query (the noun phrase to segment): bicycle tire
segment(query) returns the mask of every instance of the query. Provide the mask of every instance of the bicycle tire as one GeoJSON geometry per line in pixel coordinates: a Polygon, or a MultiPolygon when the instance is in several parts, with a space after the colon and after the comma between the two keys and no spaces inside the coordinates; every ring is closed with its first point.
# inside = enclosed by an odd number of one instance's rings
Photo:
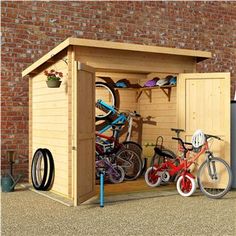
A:
{"type": "Polygon", "coordinates": [[[143,157],[142,154],[143,150],[140,144],[137,143],[133,141],[125,141],[121,143],[126,147],[124,148],[130,149],[137,153],[139,156],[142,163],[142,168],[144,164],[144,161],[142,157],[143,157]]]}
{"type": "Polygon", "coordinates": [[[114,166],[113,168],[119,173],[119,177],[117,178],[118,177],[114,176],[114,173],[110,173],[108,176],[110,182],[114,184],[120,183],[124,181],[125,173],[122,167],[118,166],[114,166]]]}
{"type": "Polygon", "coordinates": [[[160,186],[161,182],[161,178],[160,176],[155,178],[156,179],[152,179],[150,175],[151,175],[154,170],[154,172],[158,169],[155,167],[150,167],[146,170],[145,175],[145,181],[147,185],[151,187],[155,187],[160,186]]]}
{"type": "Polygon", "coordinates": [[[124,169],[125,175],[125,180],[133,180],[137,179],[140,175],[142,168],[141,160],[137,153],[132,150],[124,148],[123,148],[117,152],[115,160],[116,164],[120,166],[124,169]],[[131,157],[130,155],[131,153],[131,157]],[[131,159],[132,157],[132,161],[131,159]],[[121,156],[122,155],[124,156],[121,156]]]}
{"type": "Polygon", "coordinates": [[[176,185],[177,190],[180,195],[184,197],[188,197],[192,195],[195,191],[196,190],[196,186],[195,179],[187,175],[183,176],[182,174],[178,179],[176,185]],[[186,189],[183,189],[182,186],[182,182],[184,179],[185,177],[188,183],[188,187],[190,188],[186,189]]]}
{"type": "Polygon", "coordinates": [[[48,170],[47,177],[45,184],[42,189],[44,191],[46,191],[50,189],[53,183],[54,175],[54,163],[52,154],[49,150],[45,148],[44,150],[46,154],[49,166],[48,170]]]}
{"type": "Polygon", "coordinates": [[[226,185],[226,186],[222,192],[219,192],[219,187],[218,189],[218,193],[214,194],[214,190],[212,195],[211,193],[210,193],[206,190],[210,188],[205,188],[203,185],[203,183],[200,176],[202,172],[203,172],[205,167],[208,168],[207,163],[208,165],[208,161],[206,160],[203,162],[199,168],[197,176],[198,185],[200,189],[203,194],[210,198],[218,199],[223,197],[224,195],[228,193],[231,187],[232,181],[232,173],[230,168],[228,164],[223,160],[217,157],[214,157],[209,160],[210,164],[212,161],[219,162],[224,165],[227,171],[228,175],[228,182],[226,185]]]}
{"type": "Polygon", "coordinates": [[[31,178],[33,186],[36,190],[42,190],[45,184],[47,177],[47,172],[48,166],[46,153],[44,149],[40,148],[36,150],[33,157],[31,167],[31,178]],[[44,167],[43,171],[43,175],[41,178],[41,163],[43,159],[43,167],[44,167]]]}
{"type": "MultiPolygon", "coordinates": [[[[106,89],[110,95],[111,103],[112,104],[108,104],[114,107],[118,106],[117,105],[117,101],[116,94],[114,88],[113,88],[109,85],[107,83],[101,82],[96,82],[95,85],[95,87],[102,87],[106,89]]],[[[96,121],[103,120],[111,114],[111,111],[107,112],[106,114],[102,115],[96,115],[95,113],[96,121]]]]}

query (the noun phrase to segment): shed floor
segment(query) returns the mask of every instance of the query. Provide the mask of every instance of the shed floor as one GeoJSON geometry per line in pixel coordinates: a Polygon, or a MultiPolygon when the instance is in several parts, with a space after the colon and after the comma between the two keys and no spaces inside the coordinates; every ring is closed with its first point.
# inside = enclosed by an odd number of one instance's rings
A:
{"type": "MultiPolygon", "coordinates": [[[[168,191],[176,189],[176,187],[174,183],[166,184],[168,185],[163,185],[159,187],[153,188],[148,186],[145,181],[143,177],[140,178],[134,181],[125,181],[119,184],[115,184],[107,183],[104,185],[104,189],[106,196],[109,195],[114,195],[132,193],[142,192],[153,191],[168,191]]],[[[100,188],[99,181],[98,181],[96,185],[96,194],[99,194],[99,186],[100,188]]]]}

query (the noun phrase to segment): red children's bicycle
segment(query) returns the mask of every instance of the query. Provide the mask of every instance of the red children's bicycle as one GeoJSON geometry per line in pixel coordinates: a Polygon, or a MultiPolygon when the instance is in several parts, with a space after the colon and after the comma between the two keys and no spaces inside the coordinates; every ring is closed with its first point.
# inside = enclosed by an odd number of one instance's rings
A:
{"type": "Polygon", "coordinates": [[[175,129],[171,129],[177,133],[177,137],[171,138],[178,141],[178,151],[183,155],[179,155],[174,159],[169,157],[160,151],[158,156],[163,158],[163,162],[159,163],[154,160],[152,166],[146,170],[145,179],[147,184],[152,187],[159,186],[163,182],[168,182],[171,177],[175,176],[177,190],[181,196],[190,196],[196,191],[196,184],[195,177],[189,170],[190,166],[203,154],[206,154],[206,159],[199,168],[197,174],[197,182],[200,189],[207,197],[216,198],[222,198],[230,189],[232,181],[232,174],[229,165],[222,159],[214,156],[212,152],[209,150],[208,139],[216,139],[221,140],[221,138],[217,136],[205,134],[199,130],[195,132],[192,138],[192,143],[186,143],[179,137],[179,133],[185,130],[175,129]]]}

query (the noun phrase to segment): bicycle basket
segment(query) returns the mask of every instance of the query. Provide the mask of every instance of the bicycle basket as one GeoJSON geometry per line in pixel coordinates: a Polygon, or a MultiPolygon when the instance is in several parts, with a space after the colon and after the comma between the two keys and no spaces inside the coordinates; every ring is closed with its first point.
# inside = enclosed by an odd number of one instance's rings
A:
{"type": "Polygon", "coordinates": [[[156,143],[155,147],[160,148],[162,151],[163,147],[163,143],[164,139],[163,136],[158,136],[156,140],[156,143]]]}

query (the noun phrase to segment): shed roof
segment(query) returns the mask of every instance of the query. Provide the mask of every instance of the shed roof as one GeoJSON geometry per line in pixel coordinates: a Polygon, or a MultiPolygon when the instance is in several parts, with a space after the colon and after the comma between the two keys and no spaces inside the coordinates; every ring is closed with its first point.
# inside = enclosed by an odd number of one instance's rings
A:
{"type": "Polygon", "coordinates": [[[27,68],[22,72],[22,76],[26,76],[44,63],[48,60],[53,57],[61,51],[71,45],[89,47],[101,48],[110,49],[121,50],[141,52],[152,53],[163,54],[176,55],[181,56],[194,57],[199,61],[206,59],[211,58],[211,54],[210,52],[195,50],[183,49],[166,47],[152,46],[136,44],[125,43],[106,41],[75,38],[67,38],[67,39],[54,48],[27,68]]]}

